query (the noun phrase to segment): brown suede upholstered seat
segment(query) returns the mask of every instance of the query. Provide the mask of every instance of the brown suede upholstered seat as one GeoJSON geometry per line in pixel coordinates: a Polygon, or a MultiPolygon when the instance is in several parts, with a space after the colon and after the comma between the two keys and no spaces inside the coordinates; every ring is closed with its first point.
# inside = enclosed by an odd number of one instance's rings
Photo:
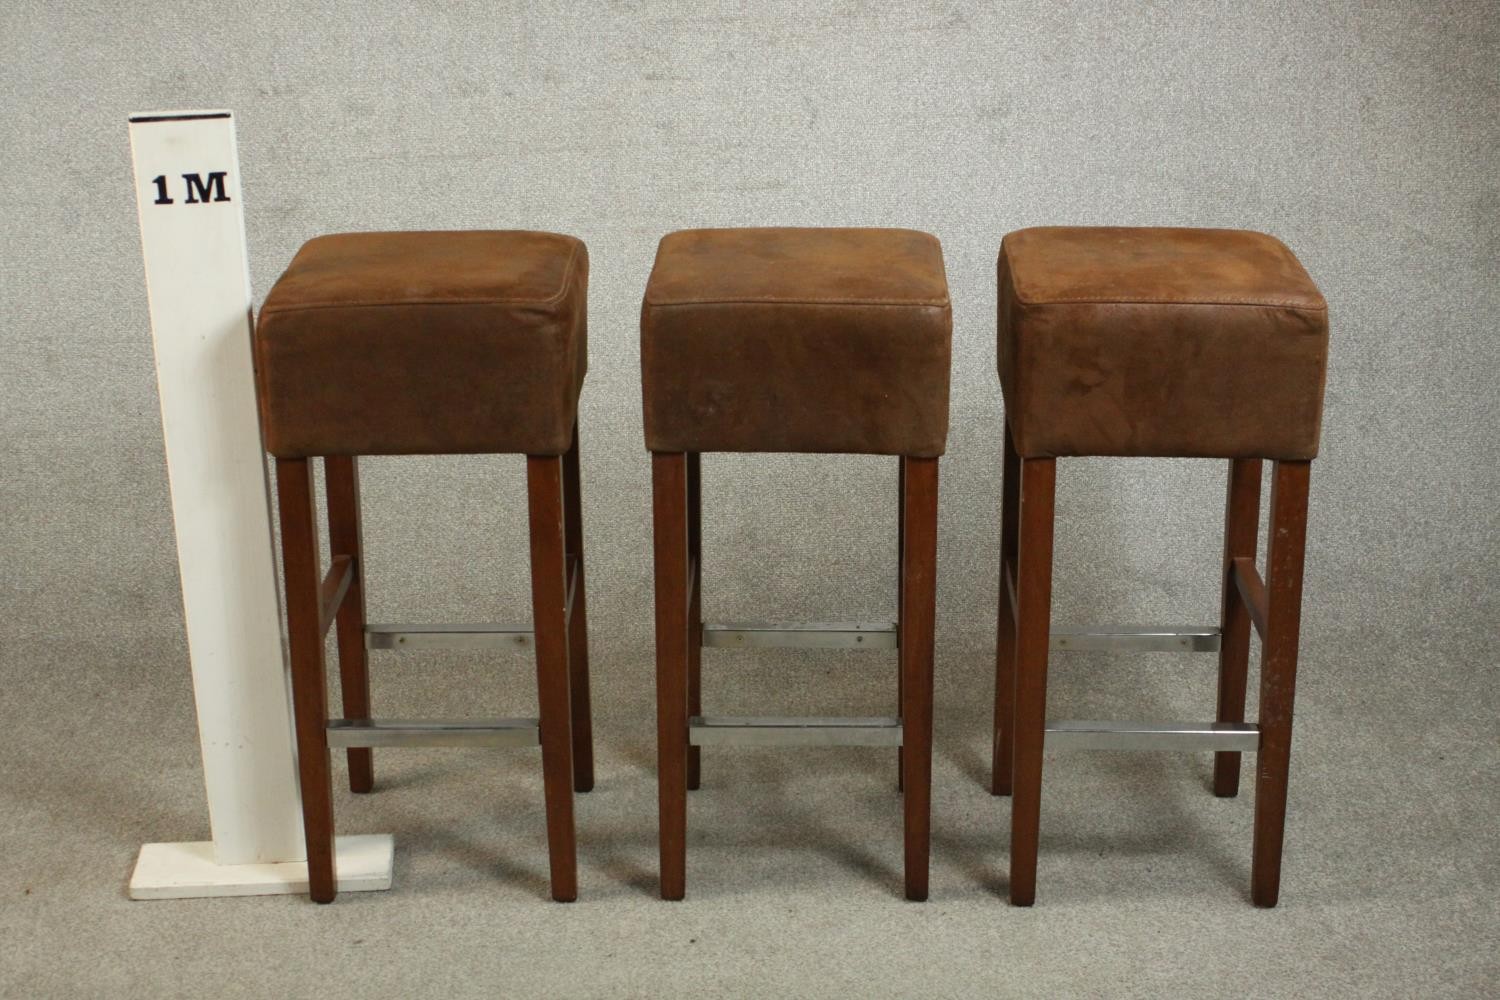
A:
{"type": "Polygon", "coordinates": [[[278,458],[351,454],[519,453],[554,456],[568,452],[586,365],[587,252],[579,239],[550,233],[514,231],[345,233],[314,238],[300,250],[264,302],[254,335],[258,385],[266,448],[278,458]]]}
{"type": "Polygon", "coordinates": [[[644,298],[641,323],[645,434],[648,449],[657,452],[777,452],[860,453],[934,457],[944,453],[948,422],[951,314],[940,245],[934,237],[907,229],[693,229],[669,234],[661,242],[644,298]]]}
{"type": "Polygon", "coordinates": [[[1033,228],[1011,233],[1003,239],[999,260],[999,371],[1015,448],[1022,457],[1099,455],[1312,459],[1318,450],[1328,339],[1326,302],[1294,255],[1276,238],[1249,231],[1157,228],[1033,228]]]}

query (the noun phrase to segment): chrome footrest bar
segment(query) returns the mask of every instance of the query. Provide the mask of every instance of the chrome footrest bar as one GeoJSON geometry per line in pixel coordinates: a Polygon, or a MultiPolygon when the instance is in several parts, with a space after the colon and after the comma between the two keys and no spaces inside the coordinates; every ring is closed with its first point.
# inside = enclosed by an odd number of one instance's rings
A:
{"type": "Polygon", "coordinates": [[[741,746],[901,746],[904,737],[900,719],[891,717],[861,718],[839,717],[692,717],[689,721],[689,744],[695,746],[732,745],[741,746]]]}
{"type": "Polygon", "coordinates": [[[332,748],[363,747],[481,747],[488,748],[527,747],[540,745],[538,719],[518,718],[466,720],[377,720],[365,721],[341,719],[330,720],[327,727],[328,744],[332,748]]]}
{"type": "Polygon", "coordinates": [[[708,648],[896,649],[898,645],[898,629],[894,622],[874,623],[704,623],[702,646],[708,648]]]}
{"type": "Polygon", "coordinates": [[[1156,723],[1089,721],[1050,722],[1045,729],[1045,748],[1049,750],[1086,750],[1257,751],[1260,742],[1259,728],[1252,724],[1218,723],[1156,723]]]}
{"type": "Polygon", "coordinates": [[[1221,630],[1215,626],[1194,627],[1121,625],[1122,626],[1061,627],[1052,629],[1050,636],[1050,648],[1054,650],[1085,651],[1115,651],[1216,652],[1221,648],[1221,630]]]}
{"type": "Polygon", "coordinates": [[[397,649],[439,649],[488,650],[532,647],[534,631],[527,625],[480,624],[370,624],[365,627],[365,644],[368,649],[390,650],[397,649]]]}

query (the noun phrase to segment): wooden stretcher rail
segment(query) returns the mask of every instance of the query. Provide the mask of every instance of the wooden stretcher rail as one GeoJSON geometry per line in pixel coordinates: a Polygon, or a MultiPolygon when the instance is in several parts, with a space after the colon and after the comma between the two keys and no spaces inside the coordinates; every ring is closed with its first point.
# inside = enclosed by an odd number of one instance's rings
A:
{"type": "Polygon", "coordinates": [[[338,610],[349,590],[353,576],[353,561],[348,555],[341,555],[333,558],[329,569],[320,586],[319,611],[319,630],[321,635],[326,635],[337,614],[338,610]]]}
{"type": "Polygon", "coordinates": [[[1232,560],[1233,571],[1236,585],[1259,635],[1264,639],[1266,634],[1267,600],[1265,586],[1253,560],[1247,557],[1237,557],[1232,560]]]}

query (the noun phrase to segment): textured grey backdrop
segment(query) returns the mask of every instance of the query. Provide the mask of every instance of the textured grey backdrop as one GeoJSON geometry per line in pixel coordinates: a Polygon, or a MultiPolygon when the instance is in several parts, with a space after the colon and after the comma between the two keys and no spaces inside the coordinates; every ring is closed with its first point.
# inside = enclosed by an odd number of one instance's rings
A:
{"type": "MultiPolygon", "coordinates": [[[[942,475],[937,719],[956,810],[985,808],[968,840],[980,859],[949,874],[956,894],[1003,872],[1004,816],[980,792],[996,589],[999,395],[994,372],[994,254],[1006,230],[1042,223],[1244,226],[1278,234],[1302,259],[1331,304],[1332,351],[1322,456],[1314,466],[1299,745],[1288,874],[1308,897],[1351,898],[1380,910],[1413,891],[1470,893],[1465,926],[1439,932],[1436,915],[1399,910],[1394,925],[1423,925],[1436,943],[1496,929],[1497,603],[1500,325],[1500,21],[1494,3],[783,3],[363,4],[335,10],[302,3],[7,4],[1,14],[0,458],[0,706],[0,829],[5,829],[0,935],[28,945],[0,988],[62,989],[49,947],[118,896],[137,842],[205,834],[169,507],[125,131],[128,111],[225,106],[238,114],[253,285],[259,300],[301,242],[326,231],[390,228],[544,228],[583,237],[592,252],[591,357],[581,414],[595,671],[602,752],[628,786],[640,902],[652,864],[649,478],[640,425],[636,316],[657,238],[675,227],[771,224],[910,226],[943,240],[954,305],[953,426],[942,475]]],[[[715,618],[875,616],[894,608],[894,460],[711,456],[705,463],[708,615],[715,618]]],[[[1212,620],[1224,468],[1219,463],[1066,461],[1060,470],[1056,618],[1069,621],[1212,620]]],[[[516,459],[367,461],[373,618],[516,619],[527,615],[522,466],[516,459]]],[[[710,705],[719,709],[877,710],[892,697],[893,670],[826,657],[782,657],[762,671],[712,660],[710,705]]],[[[1084,657],[1058,663],[1053,703],[1065,715],[1205,715],[1213,702],[1208,667],[1084,657]]],[[[455,657],[405,668],[378,662],[377,697],[411,715],[483,704],[520,711],[532,697],[524,659],[494,665],[455,657]]],[[[132,935],[178,934],[224,910],[119,909],[107,925],[122,956],[132,935]]],[[[1207,889],[1237,907],[1249,850],[1242,811],[1207,889]]],[[[1470,953],[1447,985],[1485,988],[1495,964],[1470,953]]],[[[1166,831],[1158,867],[1182,866],[1196,835],[1166,831]]],[[[1130,832],[1072,843],[1088,860],[1130,832]]],[[[1178,773],[1202,810],[1201,761],[1178,773]]],[[[399,816],[373,810],[355,823],[406,830],[399,816]]],[[[476,899],[494,891],[493,859],[483,857],[476,899]]],[[[988,896],[976,912],[1003,929],[1007,913],[988,896]]],[[[481,796],[492,772],[465,770],[475,785],[451,795],[481,796]]],[[[1075,756],[1048,773],[1102,773],[1075,756]]],[[[869,893],[857,865],[842,893],[869,893]]],[[[1160,775],[1136,758],[1118,774],[1160,775]]],[[[1394,948],[1366,941],[1377,964],[1394,948]]],[[[516,855],[539,862],[534,836],[516,855]]],[[[414,790],[410,810],[437,808],[414,790]]]]}

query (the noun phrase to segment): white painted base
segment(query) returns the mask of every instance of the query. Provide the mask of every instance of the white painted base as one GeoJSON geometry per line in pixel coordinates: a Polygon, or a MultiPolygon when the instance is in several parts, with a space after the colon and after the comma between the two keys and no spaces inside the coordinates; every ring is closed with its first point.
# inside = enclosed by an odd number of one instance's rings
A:
{"type": "MultiPolygon", "coordinates": [[[[306,862],[229,865],[215,864],[212,842],[184,843],[155,843],[143,845],[129,887],[129,897],[135,900],[304,893],[309,890],[306,862]]],[[[394,839],[390,834],[339,836],[335,840],[337,887],[340,892],[389,889],[393,883],[394,839]]]]}

